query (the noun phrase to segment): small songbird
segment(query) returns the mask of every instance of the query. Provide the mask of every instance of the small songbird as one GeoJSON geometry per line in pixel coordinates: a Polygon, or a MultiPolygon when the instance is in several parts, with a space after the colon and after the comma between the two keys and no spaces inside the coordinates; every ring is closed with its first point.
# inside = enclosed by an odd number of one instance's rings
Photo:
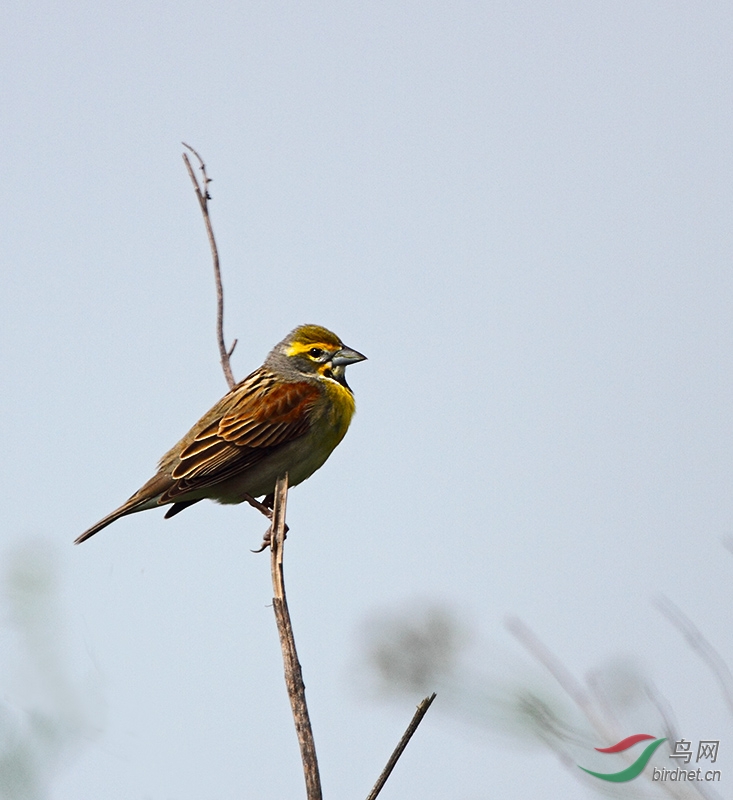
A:
{"type": "Polygon", "coordinates": [[[345,435],[355,410],[353,394],[345,379],[345,366],[365,360],[365,356],[345,346],[337,336],[325,328],[317,325],[303,325],[296,328],[269,353],[263,365],[235,386],[160,460],[157,473],[125,503],[79,536],[74,543],[79,544],[122,516],[169,504],[166,519],[206,497],[220,503],[235,504],[251,498],[265,497],[265,505],[270,506],[276,480],[287,473],[290,487],[303,482],[322,466],[345,435]]]}

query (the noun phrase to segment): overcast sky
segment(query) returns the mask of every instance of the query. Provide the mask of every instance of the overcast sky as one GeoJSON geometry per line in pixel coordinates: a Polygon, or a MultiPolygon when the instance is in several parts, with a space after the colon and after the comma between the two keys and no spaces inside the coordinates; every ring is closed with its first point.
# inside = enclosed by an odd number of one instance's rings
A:
{"type": "MultiPolygon", "coordinates": [[[[266,555],[253,555],[266,526],[253,509],[201,503],[167,522],[157,510],[124,519],[78,548],[70,542],[152,476],[158,458],[227,390],[217,359],[210,257],[200,214],[180,158],[182,139],[206,158],[226,292],[226,335],[239,340],[232,368],[243,379],[297,323],[324,324],[370,359],[348,369],[358,411],[350,432],[324,468],[290,494],[286,574],[327,798],[364,798],[420,699],[419,691],[385,699],[364,685],[364,634],[371,620],[444,607],[467,632],[466,671],[497,682],[544,672],[504,628],[507,616],[520,616],[578,678],[620,658],[648,677],[672,706],[680,736],[720,739],[721,796],[732,796],[733,731],[714,678],[652,603],[661,594],[675,601],[731,664],[732,555],[722,544],[733,528],[733,276],[732,272],[733,8],[724,2],[180,2],[74,3],[6,0],[0,13],[2,335],[3,561],[57,574],[55,620],[47,629],[63,692],[47,675],[27,680],[33,651],[7,610],[0,640],[4,741],[28,735],[29,711],[73,706],[81,733],[47,769],[51,800],[220,800],[303,797],[299,758],[283,684],[266,555]]],[[[552,755],[461,716],[447,693],[439,696],[381,796],[406,800],[596,796],[552,755]]],[[[640,717],[621,732],[664,735],[658,720],[640,717]]]]}

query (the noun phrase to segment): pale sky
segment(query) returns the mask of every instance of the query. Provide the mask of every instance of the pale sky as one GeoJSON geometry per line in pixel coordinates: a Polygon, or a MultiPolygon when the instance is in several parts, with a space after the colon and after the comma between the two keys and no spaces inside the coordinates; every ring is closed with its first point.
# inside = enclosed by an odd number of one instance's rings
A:
{"type": "MultiPolygon", "coordinates": [[[[0,15],[2,291],[3,561],[36,542],[58,574],[57,652],[83,734],[48,770],[49,800],[278,800],[305,796],[272,612],[268,556],[252,554],[267,526],[253,509],[201,503],[169,521],[154,510],[122,520],[78,548],[71,541],[150,478],[158,458],[226,391],[214,340],[214,291],[205,232],[180,156],[184,139],[206,158],[226,292],[226,336],[239,339],[232,366],[240,380],[297,324],[322,323],[370,359],[348,369],[358,411],[349,434],[323,469],[289,495],[286,576],[327,798],[365,797],[422,695],[377,696],[363,685],[363,631],[377,615],[396,617],[423,606],[447,607],[470,632],[469,668],[497,681],[544,673],[504,628],[506,616],[520,616],[578,678],[619,658],[634,663],[668,699],[683,737],[720,739],[721,796],[733,797],[733,728],[714,679],[651,601],[665,594],[690,616],[730,664],[733,556],[722,544],[733,528],[733,224],[733,8],[723,2],[181,2],[73,3],[6,0],[0,15]]],[[[598,796],[552,755],[461,717],[441,693],[381,796],[406,800],[598,796]]],[[[6,748],[12,726],[58,696],[27,678],[22,646],[4,609],[0,669],[6,748]]],[[[631,718],[646,734],[665,735],[653,718],[631,718]]]]}

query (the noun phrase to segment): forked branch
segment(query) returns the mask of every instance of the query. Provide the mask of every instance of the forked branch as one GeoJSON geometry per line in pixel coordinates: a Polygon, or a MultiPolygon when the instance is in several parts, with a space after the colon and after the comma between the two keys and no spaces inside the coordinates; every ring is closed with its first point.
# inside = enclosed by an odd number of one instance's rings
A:
{"type": "MultiPolygon", "coordinates": [[[[244,499],[271,519],[271,526],[260,551],[269,544],[271,551],[271,569],[274,595],[273,604],[283,656],[285,679],[301,753],[308,800],[323,800],[316,751],[307,706],[301,666],[298,659],[285,591],[283,569],[283,549],[287,527],[285,520],[288,486],[287,474],[276,482],[272,512],[266,505],[247,495],[244,499]]],[[[221,365],[230,390],[236,383],[229,363],[237,342],[236,338],[228,351],[224,343],[223,324],[224,299],[218,251],[208,210],[208,185],[211,181],[207,174],[204,162],[195,149],[183,142],[183,144],[197,159],[202,175],[202,184],[197,178],[187,154],[182,155],[202,212],[212,255],[217,293],[217,336],[221,365]]],[[[375,800],[435,697],[435,693],[421,702],[411,722],[394,751],[367,800],[375,800]]]]}

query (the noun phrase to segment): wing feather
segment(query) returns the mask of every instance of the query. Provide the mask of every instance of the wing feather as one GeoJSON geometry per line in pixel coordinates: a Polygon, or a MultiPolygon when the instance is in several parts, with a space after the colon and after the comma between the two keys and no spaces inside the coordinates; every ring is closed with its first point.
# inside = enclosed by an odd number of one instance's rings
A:
{"type": "Polygon", "coordinates": [[[165,459],[175,456],[170,474],[175,482],[161,497],[159,502],[165,503],[190,492],[220,483],[254,466],[275,448],[307,433],[312,423],[312,410],[320,395],[319,385],[306,381],[285,382],[263,367],[244,380],[219,402],[192,430],[165,459]]]}

